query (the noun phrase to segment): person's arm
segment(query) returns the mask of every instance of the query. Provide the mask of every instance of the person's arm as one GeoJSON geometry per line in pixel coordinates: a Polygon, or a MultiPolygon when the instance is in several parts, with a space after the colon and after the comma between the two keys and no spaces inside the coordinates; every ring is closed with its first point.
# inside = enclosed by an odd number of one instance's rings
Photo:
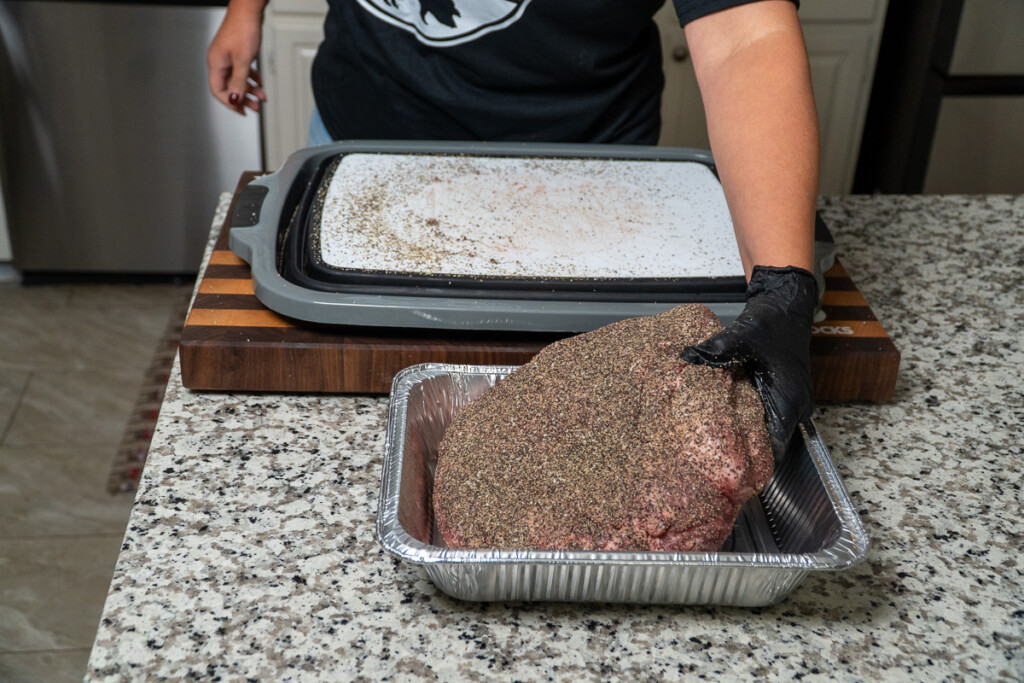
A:
{"type": "Polygon", "coordinates": [[[753,265],[796,266],[810,270],[813,264],[813,230],[819,163],[819,134],[806,51],[795,5],[788,0],[762,0],[705,16],[687,24],[685,30],[705,109],[711,146],[733,220],[743,264],[749,279],[753,265]]]}
{"type": "Polygon", "coordinates": [[[814,407],[809,362],[810,335],[818,289],[813,276],[813,231],[817,189],[819,144],[817,120],[805,47],[794,4],[788,0],[762,0],[711,14],[688,23],[685,30],[705,108],[712,151],[732,217],[748,285],[745,309],[729,327],[702,343],[685,349],[681,357],[686,361],[716,366],[742,365],[752,375],[765,407],[766,420],[776,458],[782,460],[800,422],[809,418],[814,407]]]}
{"type": "Polygon", "coordinates": [[[252,65],[259,52],[261,42],[263,14],[268,0],[230,0],[225,16],[207,52],[210,91],[219,101],[243,116],[246,108],[259,112],[261,103],[267,99],[259,75],[252,65]]]}

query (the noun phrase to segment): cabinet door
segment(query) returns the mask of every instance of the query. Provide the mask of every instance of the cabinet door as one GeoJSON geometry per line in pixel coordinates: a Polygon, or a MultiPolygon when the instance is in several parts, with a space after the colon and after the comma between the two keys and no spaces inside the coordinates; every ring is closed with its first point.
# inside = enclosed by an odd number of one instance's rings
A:
{"type": "Polygon", "coordinates": [[[289,13],[294,14],[302,14],[311,17],[320,17],[321,21],[326,14],[328,8],[328,4],[327,0],[270,0],[269,11],[281,14],[289,13]]]}
{"type": "Polygon", "coordinates": [[[804,25],[804,31],[820,128],[821,152],[821,165],[819,179],[819,192],[826,195],[849,193],[852,184],[871,85],[877,42],[871,27],[853,24],[815,24],[804,25]]]}
{"type": "Polygon", "coordinates": [[[291,153],[306,146],[309,124],[314,105],[311,84],[311,68],[317,49],[323,38],[323,18],[319,16],[269,15],[266,21],[261,62],[268,98],[264,111],[266,165],[268,169],[278,169],[291,153]]]}
{"type": "Polygon", "coordinates": [[[702,102],[683,30],[679,25],[679,21],[671,2],[667,2],[655,16],[661,36],[665,82],[661,109],[662,123],[659,145],[708,149],[709,144],[702,102]]]}

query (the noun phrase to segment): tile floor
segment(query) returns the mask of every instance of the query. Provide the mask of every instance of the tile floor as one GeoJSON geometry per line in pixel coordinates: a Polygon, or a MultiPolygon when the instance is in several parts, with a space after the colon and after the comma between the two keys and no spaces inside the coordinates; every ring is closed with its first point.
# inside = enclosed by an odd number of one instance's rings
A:
{"type": "Polygon", "coordinates": [[[23,286],[0,282],[0,682],[82,680],[134,495],[106,493],[107,477],[153,351],[177,303],[191,290],[191,285],[127,285],[23,286]]]}

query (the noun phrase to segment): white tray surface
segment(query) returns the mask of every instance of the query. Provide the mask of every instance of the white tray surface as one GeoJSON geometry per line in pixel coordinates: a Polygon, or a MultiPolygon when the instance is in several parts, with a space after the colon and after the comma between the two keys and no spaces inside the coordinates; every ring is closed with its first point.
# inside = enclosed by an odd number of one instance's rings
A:
{"type": "Polygon", "coordinates": [[[349,154],[342,159],[327,188],[319,233],[321,260],[336,269],[441,275],[525,278],[678,278],[742,276],[743,272],[722,187],[710,169],[698,162],[403,154],[349,154]]]}

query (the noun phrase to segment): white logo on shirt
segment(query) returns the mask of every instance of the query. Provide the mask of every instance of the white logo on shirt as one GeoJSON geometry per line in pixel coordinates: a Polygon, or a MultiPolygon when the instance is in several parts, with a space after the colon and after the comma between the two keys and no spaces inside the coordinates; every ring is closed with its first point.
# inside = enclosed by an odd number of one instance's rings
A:
{"type": "Polygon", "coordinates": [[[518,20],[531,0],[357,0],[360,6],[382,20],[412,33],[423,43],[434,46],[452,46],[472,41],[488,33],[506,28],[518,20]]]}

